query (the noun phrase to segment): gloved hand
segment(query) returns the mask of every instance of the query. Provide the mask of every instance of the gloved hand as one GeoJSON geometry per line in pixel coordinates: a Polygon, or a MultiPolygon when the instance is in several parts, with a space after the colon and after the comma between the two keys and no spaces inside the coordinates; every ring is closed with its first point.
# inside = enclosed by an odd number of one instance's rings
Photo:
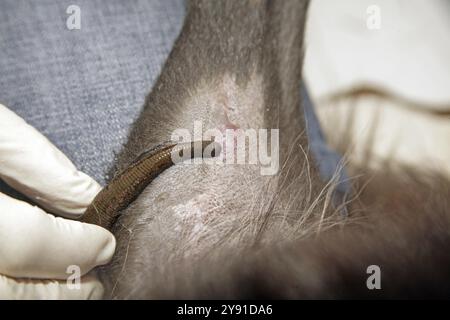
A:
{"type": "Polygon", "coordinates": [[[79,218],[101,188],[93,179],[76,169],[69,159],[42,135],[17,115],[0,104],[0,178],[17,190],[26,195],[41,206],[33,206],[0,193],[0,299],[72,299],[101,298],[104,289],[101,284],[92,273],[85,276],[93,267],[109,263],[115,249],[115,239],[109,231],[100,227],[54,216],[45,212],[41,207],[52,213],[68,218],[79,218]],[[83,276],[78,286],[75,279],[78,269],[83,276]],[[69,276],[71,281],[65,281],[69,276]]]}

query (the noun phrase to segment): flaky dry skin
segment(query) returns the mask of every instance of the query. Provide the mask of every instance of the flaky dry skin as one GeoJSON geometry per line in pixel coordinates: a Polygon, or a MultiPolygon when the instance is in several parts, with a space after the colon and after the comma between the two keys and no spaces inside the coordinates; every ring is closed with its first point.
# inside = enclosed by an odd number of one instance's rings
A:
{"type": "MultiPolygon", "coordinates": [[[[303,32],[307,1],[296,0],[274,1],[190,1],[188,15],[182,32],[134,128],[117,164],[119,170],[124,168],[145,149],[169,139],[173,130],[184,127],[192,132],[194,120],[202,120],[204,129],[251,128],[280,129],[280,171],[274,176],[261,176],[259,165],[207,165],[203,164],[172,167],[155,179],[121,215],[113,229],[118,241],[117,252],[111,264],[102,270],[108,298],[333,298],[383,296],[398,297],[448,294],[449,262],[445,250],[449,241],[447,213],[450,205],[446,197],[449,193],[448,182],[433,176],[428,180],[413,180],[414,175],[402,172],[400,181],[390,172],[381,173],[367,188],[355,188],[364,192],[349,205],[350,215],[346,219],[342,214],[343,210],[332,205],[334,182],[324,183],[319,179],[314,163],[309,154],[299,94],[301,75],[303,32]],[[382,290],[369,292],[366,286],[366,267],[377,263],[382,269],[382,290]]],[[[362,186],[373,175],[369,174],[360,179],[362,186]]]]}

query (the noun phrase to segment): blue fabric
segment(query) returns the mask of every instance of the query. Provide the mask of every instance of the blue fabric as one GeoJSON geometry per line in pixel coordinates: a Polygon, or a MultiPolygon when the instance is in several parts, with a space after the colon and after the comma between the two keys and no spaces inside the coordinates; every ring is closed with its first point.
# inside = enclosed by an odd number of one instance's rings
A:
{"type": "Polygon", "coordinates": [[[328,181],[334,177],[337,172],[338,178],[337,190],[343,194],[348,194],[351,190],[351,185],[349,177],[342,163],[342,156],[328,146],[326,142],[318,119],[315,113],[314,108],[305,86],[302,86],[301,90],[303,101],[302,101],[304,109],[308,138],[311,151],[316,162],[323,180],[328,181]]]}
{"type": "MultiPolygon", "coordinates": [[[[185,10],[183,0],[166,0],[162,1],[148,0],[77,0],[75,4],[81,8],[81,30],[68,30],[66,26],[67,8],[75,1],[57,0],[26,1],[22,0],[1,0],[0,8],[0,101],[17,113],[46,136],[66,154],[78,168],[90,175],[103,185],[106,180],[106,174],[126,138],[129,127],[136,118],[162,67],[181,28],[185,10]]],[[[312,148],[324,177],[329,178],[340,158],[326,146],[310,102],[306,99],[306,113],[308,125],[308,134],[312,143],[312,148]]],[[[0,189],[14,195],[3,183],[0,189]]]]}
{"type": "Polygon", "coordinates": [[[26,1],[21,0],[1,0],[0,8],[0,101],[24,118],[52,141],[82,170],[103,184],[106,179],[105,175],[126,138],[130,124],[134,121],[162,67],[181,28],[185,10],[183,0],[154,1],[150,0],[79,0],[75,1],[53,0],[26,1]],[[77,4],[81,10],[81,30],[68,30],[66,26],[67,15],[66,10],[70,4],[77,4]]]}

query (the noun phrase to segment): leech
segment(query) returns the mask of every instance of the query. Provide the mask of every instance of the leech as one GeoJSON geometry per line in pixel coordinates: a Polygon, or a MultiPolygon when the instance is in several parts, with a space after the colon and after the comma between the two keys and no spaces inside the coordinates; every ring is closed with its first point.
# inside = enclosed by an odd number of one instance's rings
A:
{"type": "Polygon", "coordinates": [[[114,177],[108,185],[100,191],[83,215],[80,221],[101,226],[108,229],[112,226],[121,211],[134,201],[143,190],[149,184],[162,172],[174,164],[173,159],[179,159],[184,160],[196,157],[213,157],[219,154],[221,149],[220,144],[210,141],[200,141],[178,144],[174,142],[166,142],[144,152],[131,164],[125,169],[114,177]]]}

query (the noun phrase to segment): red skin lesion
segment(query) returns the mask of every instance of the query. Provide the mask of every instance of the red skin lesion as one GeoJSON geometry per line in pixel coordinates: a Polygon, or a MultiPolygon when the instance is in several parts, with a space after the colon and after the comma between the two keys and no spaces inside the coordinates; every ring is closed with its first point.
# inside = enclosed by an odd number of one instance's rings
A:
{"type": "MultiPolygon", "coordinates": [[[[229,102],[228,104],[229,99],[226,93],[222,93],[219,98],[219,102],[222,107],[223,111],[223,125],[218,128],[222,133],[222,147],[223,159],[226,160],[227,149],[226,138],[226,134],[227,130],[231,130],[234,131],[239,129],[240,127],[229,120],[228,112],[233,111],[233,108],[229,107],[229,102]]],[[[234,145],[234,151],[236,154],[236,136],[234,136],[233,147],[234,145]]]]}
{"type": "MultiPolygon", "coordinates": [[[[240,128],[232,123],[228,123],[219,129],[222,133],[222,142],[221,140],[222,148],[223,159],[225,162],[227,155],[227,141],[226,134],[227,130],[231,130],[234,131],[240,128]]],[[[237,136],[234,132],[233,139],[233,144],[232,146],[234,150],[235,157],[236,157],[237,147],[237,136]]]]}

